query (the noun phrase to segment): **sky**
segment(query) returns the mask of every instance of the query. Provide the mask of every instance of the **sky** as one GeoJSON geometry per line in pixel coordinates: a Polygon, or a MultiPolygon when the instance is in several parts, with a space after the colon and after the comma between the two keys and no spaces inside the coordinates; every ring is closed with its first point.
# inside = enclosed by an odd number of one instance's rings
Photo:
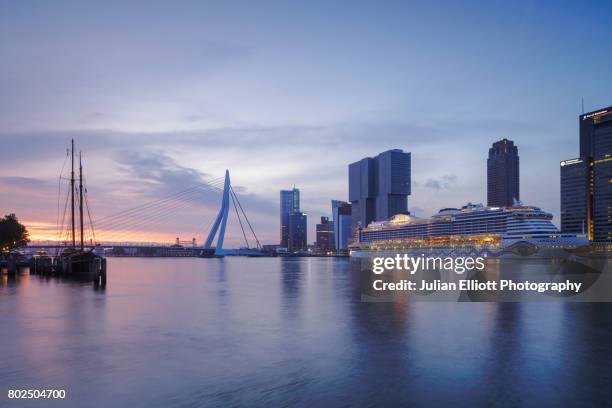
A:
{"type": "MultiPolygon", "coordinates": [[[[226,169],[259,238],[263,243],[279,243],[279,190],[296,186],[301,190],[302,210],[309,214],[309,242],[315,241],[314,226],[321,215],[331,216],[331,199],[347,199],[349,163],[396,147],[412,153],[412,190],[408,210],[420,217],[428,217],[441,208],[486,201],[486,159],[489,146],[496,140],[509,137],[519,147],[522,201],[552,212],[559,225],[559,161],[578,156],[578,118],[583,98],[585,112],[612,105],[611,3],[601,2],[492,1],[480,2],[358,2],[177,1],[117,2],[21,1],[1,0],[0,11],[0,215],[14,212],[28,227],[34,239],[54,239],[65,201],[58,197],[59,177],[71,137],[83,153],[89,201],[94,221],[161,198],[203,182],[217,183],[226,169]]],[[[105,232],[129,240],[169,242],[177,236],[201,242],[221,199],[219,191],[202,191],[159,221],[134,218],[132,225],[105,232]]],[[[234,218],[226,239],[233,246],[240,245],[241,236],[234,218]]]]}

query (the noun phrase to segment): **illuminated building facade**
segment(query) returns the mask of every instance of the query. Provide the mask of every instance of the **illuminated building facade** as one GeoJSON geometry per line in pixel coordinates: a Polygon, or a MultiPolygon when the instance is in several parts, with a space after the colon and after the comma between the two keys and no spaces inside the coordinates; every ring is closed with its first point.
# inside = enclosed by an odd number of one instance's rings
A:
{"type": "Polygon", "coordinates": [[[321,217],[321,223],[316,225],[316,247],[317,251],[324,253],[331,252],[335,250],[334,234],[334,222],[330,221],[328,217],[321,217]]]}
{"type": "Polygon", "coordinates": [[[586,230],[590,239],[597,242],[612,242],[612,106],[591,112],[579,115],[580,158],[561,162],[561,185],[562,189],[561,202],[561,217],[562,229],[565,225],[570,233],[576,226],[576,220],[583,218],[586,211],[586,230]],[[583,193],[586,189],[586,210],[583,204],[583,193]],[[586,173],[586,177],[582,177],[582,172],[586,173]],[[576,198],[580,203],[573,203],[576,198]],[[582,163],[574,162],[579,159],[582,163]],[[577,185],[583,183],[582,188],[577,185]]]}

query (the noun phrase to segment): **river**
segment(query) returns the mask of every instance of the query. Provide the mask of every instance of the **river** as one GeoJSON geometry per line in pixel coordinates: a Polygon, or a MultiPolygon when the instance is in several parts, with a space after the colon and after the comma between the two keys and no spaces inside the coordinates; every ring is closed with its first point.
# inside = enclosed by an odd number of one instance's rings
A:
{"type": "Polygon", "coordinates": [[[358,281],[350,260],[329,258],[231,258],[220,259],[172,258],[108,258],[108,285],[104,291],[90,285],[23,274],[13,279],[3,276],[0,285],[1,344],[0,369],[0,406],[46,406],[45,401],[6,401],[7,388],[65,388],[67,400],[51,402],[50,406],[99,407],[296,406],[607,406],[612,394],[612,303],[526,302],[363,302],[358,281]]]}

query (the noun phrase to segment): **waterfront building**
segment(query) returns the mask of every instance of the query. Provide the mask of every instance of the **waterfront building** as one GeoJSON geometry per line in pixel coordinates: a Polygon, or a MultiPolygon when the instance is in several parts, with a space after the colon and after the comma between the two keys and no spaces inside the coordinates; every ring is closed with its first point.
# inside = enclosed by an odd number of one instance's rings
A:
{"type": "Polygon", "coordinates": [[[580,155],[589,161],[591,198],[592,240],[599,242],[612,242],[612,106],[606,108],[580,115],[580,155]]]}
{"type": "Polygon", "coordinates": [[[352,232],[352,207],[350,203],[338,200],[332,200],[332,213],[334,228],[334,244],[336,251],[340,253],[348,251],[348,245],[350,242],[353,235],[352,232]]]}
{"type": "Polygon", "coordinates": [[[334,223],[334,245],[337,250],[339,247],[338,235],[339,221],[339,217],[338,210],[342,205],[346,204],[350,205],[350,204],[344,201],[340,200],[332,200],[331,202],[332,214],[332,219],[334,223]]]}
{"type": "Polygon", "coordinates": [[[565,233],[587,233],[589,228],[589,213],[590,203],[588,182],[589,176],[589,165],[587,160],[577,158],[566,160],[560,163],[561,184],[560,188],[561,196],[561,231],[565,233]]]}
{"type": "Polygon", "coordinates": [[[374,174],[375,160],[371,158],[365,158],[349,165],[349,201],[351,202],[353,215],[352,224],[353,229],[366,226],[375,219],[374,213],[375,207],[375,199],[376,193],[374,179],[374,174]]]}
{"type": "Polygon", "coordinates": [[[487,205],[493,207],[510,207],[520,199],[519,188],[519,161],[518,150],[513,141],[504,138],[494,143],[490,149],[487,162],[487,205]]]}
{"type": "Polygon", "coordinates": [[[288,250],[291,252],[305,251],[307,248],[307,214],[300,212],[292,212],[289,216],[288,250]]]}
{"type": "Polygon", "coordinates": [[[353,163],[349,165],[349,200],[352,206],[352,225],[353,229],[367,226],[370,222],[386,220],[394,215],[408,212],[408,196],[411,192],[411,154],[400,149],[393,149],[381,153],[373,158],[368,157],[353,163]]]}
{"type": "Polygon", "coordinates": [[[266,244],[262,245],[262,252],[268,255],[275,256],[273,255],[283,254],[287,252],[287,248],[286,247],[282,247],[278,244],[266,244]]]}
{"type": "Polygon", "coordinates": [[[566,226],[570,232],[575,226],[575,220],[586,217],[586,230],[590,239],[597,242],[612,242],[612,106],[591,112],[579,115],[579,143],[580,155],[578,159],[566,160],[561,162],[561,184],[562,188],[561,203],[561,217],[562,229],[566,226]],[[563,184],[571,183],[578,196],[563,194],[563,184]],[[586,190],[587,197],[586,204],[583,204],[582,190],[586,190]],[[585,176],[572,174],[586,172],[585,176]],[[579,199],[580,203],[575,203],[573,199],[579,199]]]}
{"type": "Polygon", "coordinates": [[[322,216],[320,224],[316,224],[316,248],[318,252],[327,253],[335,250],[334,233],[334,222],[329,220],[329,217],[322,216]]]}
{"type": "Polygon", "coordinates": [[[300,190],[294,187],[292,190],[280,190],[280,246],[284,248],[289,248],[289,225],[290,215],[295,212],[300,212],[300,190]]]}

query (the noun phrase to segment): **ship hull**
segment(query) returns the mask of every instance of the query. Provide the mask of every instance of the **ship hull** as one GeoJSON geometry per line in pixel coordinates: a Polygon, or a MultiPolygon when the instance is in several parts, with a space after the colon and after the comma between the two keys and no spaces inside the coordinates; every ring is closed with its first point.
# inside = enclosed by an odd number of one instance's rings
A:
{"type": "Polygon", "coordinates": [[[454,246],[418,247],[375,248],[367,247],[354,247],[350,252],[350,257],[361,258],[386,257],[394,257],[399,254],[415,257],[422,256],[445,257],[478,257],[512,259],[563,259],[572,256],[580,256],[588,246],[588,241],[557,242],[544,244],[539,242],[531,242],[527,240],[504,241],[500,247],[480,247],[468,246],[458,247],[454,246]]]}
{"type": "Polygon", "coordinates": [[[76,280],[86,281],[90,281],[106,283],[106,259],[92,251],[76,251],[63,254],[57,258],[56,271],[60,274],[76,280]]]}

